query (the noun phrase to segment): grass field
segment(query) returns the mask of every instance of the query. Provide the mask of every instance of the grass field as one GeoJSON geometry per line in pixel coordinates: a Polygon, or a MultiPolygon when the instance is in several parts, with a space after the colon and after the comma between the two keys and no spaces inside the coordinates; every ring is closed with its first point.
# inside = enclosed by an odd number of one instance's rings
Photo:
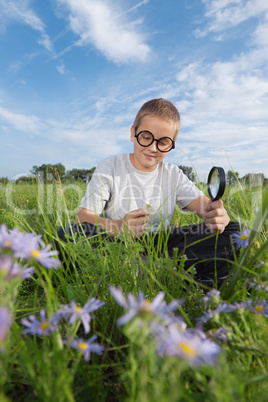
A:
{"type": "MultiPolygon", "coordinates": [[[[58,259],[45,247],[54,241],[58,229],[72,223],[85,189],[85,184],[10,184],[0,188],[0,293],[0,401],[156,401],[266,401],[268,390],[268,243],[267,239],[268,189],[260,186],[253,187],[237,185],[227,188],[223,200],[230,217],[251,231],[247,247],[241,247],[239,255],[232,264],[232,272],[220,290],[205,288],[193,280],[193,266],[187,273],[183,268],[185,259],[177,257],[170,259],[165,252],[160,258],[151,245],[135,241],[124,233],[118,241],[101,241],[99,247],[93,248],[90,241],[68,242],[64,247],[69,258],[64,265],[57,266],[58,259]],[[140,257],[146,247],[147,259],[140,257]]],[[[183,214],[176,210],[173,222],[177,225],[187,225],[201,221],[193,214],[183,214]]]]}

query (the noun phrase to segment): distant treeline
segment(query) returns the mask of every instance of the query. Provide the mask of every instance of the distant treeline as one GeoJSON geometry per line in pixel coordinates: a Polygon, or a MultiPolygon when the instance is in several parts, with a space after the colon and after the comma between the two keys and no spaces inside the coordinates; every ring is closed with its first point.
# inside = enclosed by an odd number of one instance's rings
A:
{"type": "MultiPolygon", "coordinates": [[[[96,168],[94,167],[90,169],[76,169],[66,170],[64,164],[58,163],[56,164],[43,164],[40,166],[34,165],[30,171],[30,175],[18,177],[15,181],[15,183],[32,183],[39,180],[45,183],[61,182],[62,183],[78,182],[87,183],[89,182],[96,168]]],[[[227,185],[235,185],[238,181],[243,184],[250,185],[262,185],[264,186],[268,185],[268,178],[265,177],[263,173],[249,173],[240,178],[239,173],[231,170],[226,171],[226,177],[227,185]]],[[[195,173],[193,168],[188,166],[180,165],[179,167],[192,182],[197,182],[195,173]]],[[[3,185],[10,183],[8,177],[0,177],[0,183],[3,185]]]]}
{"type": "MultiPolygon", "coordinates": [[[[40,166],[34,165],[30,171],[30,174],[19,177],[15,180],[15,183],[24,182],[30,183],[35,182],[39,180],[46,183],[58,182],[67,183],[76,181],[81,182],[87,183],[90,179],[92,175],[96,168],[94,167],[90,169],[78,169],[66,170],[65,166],[61,163],[53,164],[43,164],[40,166]]],[[[9,183],[9,178],[0,178],[0,183],[5,184],[9,183]]]]}

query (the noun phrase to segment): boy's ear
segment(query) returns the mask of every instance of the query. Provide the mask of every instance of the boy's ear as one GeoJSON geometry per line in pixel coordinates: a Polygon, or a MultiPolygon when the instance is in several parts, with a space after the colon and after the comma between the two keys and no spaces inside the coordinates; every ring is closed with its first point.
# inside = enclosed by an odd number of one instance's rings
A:
{"type": "Polygon", "coordinates": [[[134,127],[132,124],[131,129],[131,134],[130,138],[133,143],[135,138],[134,131],[134,127]]]}

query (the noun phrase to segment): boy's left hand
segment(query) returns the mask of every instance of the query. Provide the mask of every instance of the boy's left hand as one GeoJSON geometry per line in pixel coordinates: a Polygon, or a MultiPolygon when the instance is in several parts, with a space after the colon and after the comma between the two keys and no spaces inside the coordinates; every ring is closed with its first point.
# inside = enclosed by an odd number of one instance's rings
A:
{"type": "Polygon", "coordinates": [[[227,212],[224,207],[223,204],[222,200],[219,200],[215,201],[209,200],[204,210],[203,218],[205,225],[209,228],[212,233],[218,233],[216,232],[222,233],[225,229],[225,227],[229,224],[230,220],[230,219],[227,212]]]}

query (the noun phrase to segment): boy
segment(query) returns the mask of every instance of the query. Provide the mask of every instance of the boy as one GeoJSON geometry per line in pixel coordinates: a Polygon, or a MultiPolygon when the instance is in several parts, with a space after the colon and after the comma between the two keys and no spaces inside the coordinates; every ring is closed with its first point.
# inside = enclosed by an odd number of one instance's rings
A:
{"type": "MultiPolygon", "coordinates": [[[[217,257],[224,258],[232,258],[232,249],[230,237],[233,233],[239,230],[238,224],[230,220],[221,200],[212,202],[189,180],[176,165],[165,162],[165,156],[175,147],[175,143],[180,127],[180,116],[178,111],[172,103],[163,99],[154,99],[147,102],[141,107],[131,128],[131,134],[130,138],[134,145],[133,153],[114,156],[99,163],[88,186],[79,208],[72,230],[79,233],[79,224],[81,229],[81,223],[86,236],[96,235],[98,227],[113,237],[118,235],[124,230],[128,230],[133,236],[137,238],[143,235],[145,231],[154,232],[154,239],[156,246],[159,231],[168,228],[172,219],[176,204],[184,211],[191,211],[203,218],[204,224],[194,225],[178,228],[169,233],[167,245],[170,257],[174,248],[178,248],[178,254],[182,253],[187,255],[186,267],[191,266],[195,261],[197,272],[196,279],[210,284],[215,274],[215,242],[217,242],[217,257]],[[211,235],[219,233],[219,237],[211,235]]],[[[216,276],[223,278],[228,272],[228,268],[223,268],[224,262],[218,260],[216,276]]],[[[64,240],[64,234],[61,230],[58,236],[64,240]]]]}

